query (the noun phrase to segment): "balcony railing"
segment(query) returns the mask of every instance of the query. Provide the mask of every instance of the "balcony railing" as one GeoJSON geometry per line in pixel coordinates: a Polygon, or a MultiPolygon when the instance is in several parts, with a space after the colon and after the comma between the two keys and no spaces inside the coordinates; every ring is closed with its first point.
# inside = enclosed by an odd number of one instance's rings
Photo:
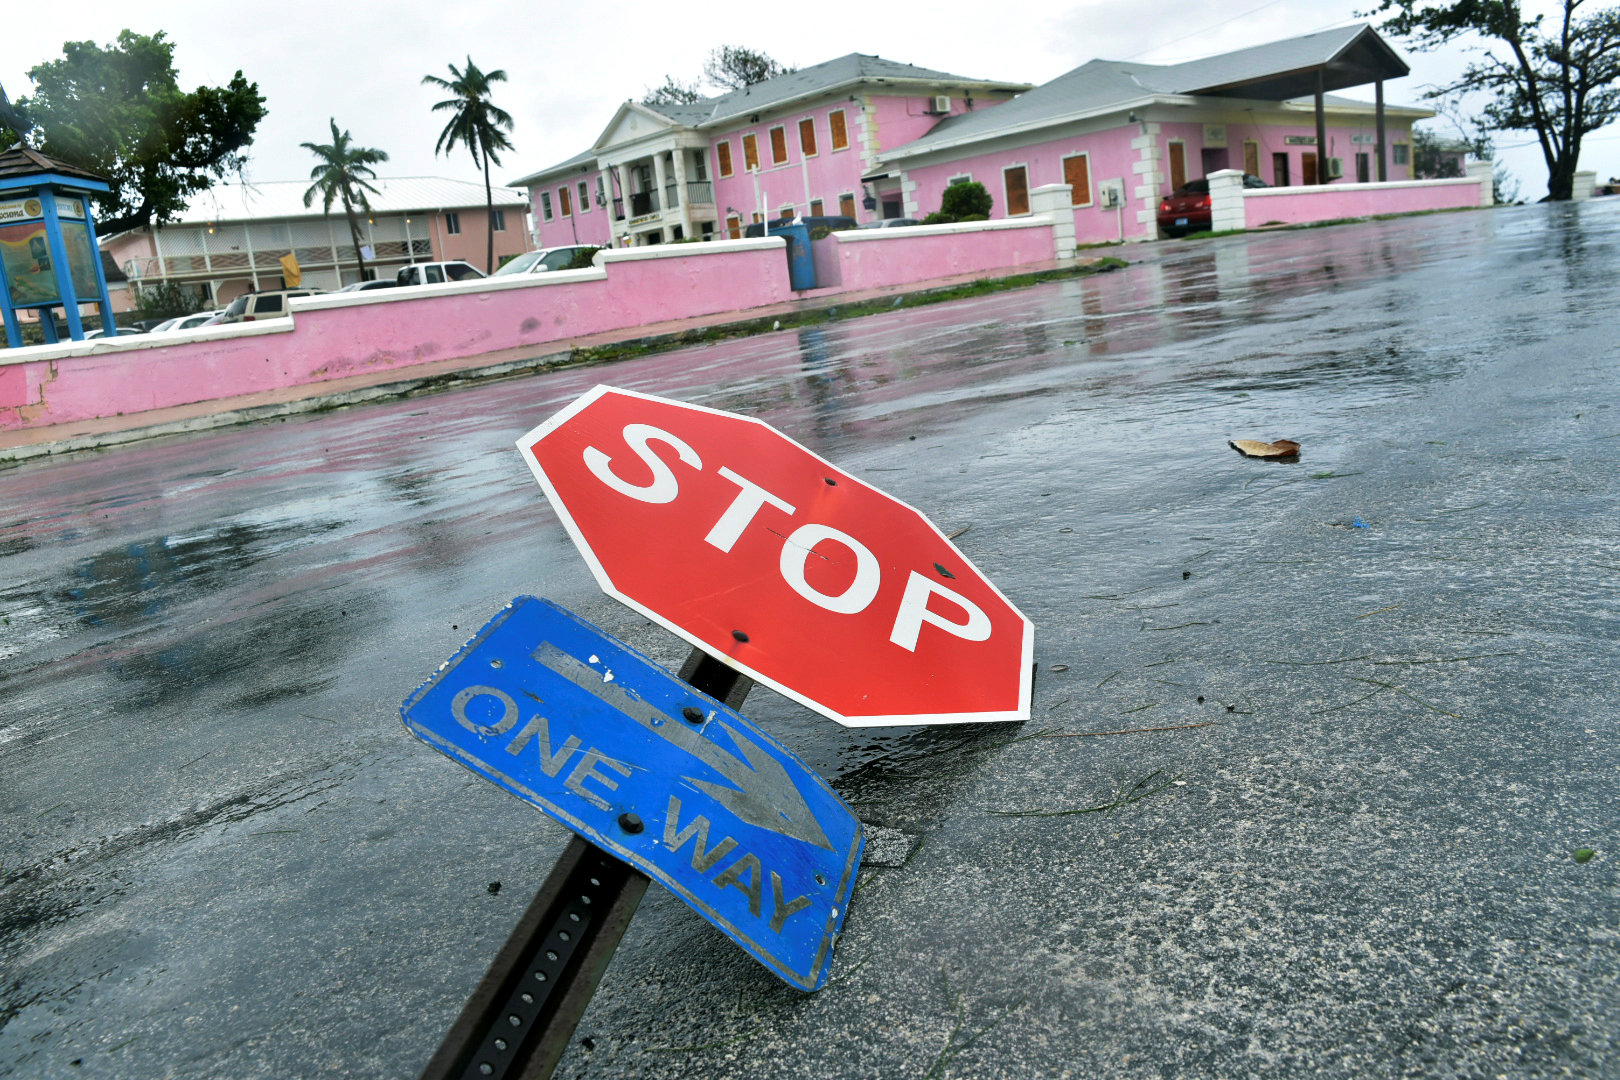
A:
{"type": "Polygon", "coordinates": [[[713,203],[713,184],[708,181],[688,181],[687,186],[687,201],[689,205],[704,205],[713,203]]]}
{"type": "MultiPolygon", "coordinates": [[[[251,267],[247,252],[227,252],[159,257],[149,256],[127,259],[122,269],[130,279],[199,278],[245,275],[254,270],[275,272],[280,270],[280,258],[290,252],[296,256],[302,269],[309,270],[352,264],[355,260],[355,251],[352,243],[329,246],[260,249],[254,252],[251,267]]],[[[374,244],[374,258],[379,261],[411,257],[432,259],[432,242],[424,237],[409,240],[379,241],[374,244]]]]}

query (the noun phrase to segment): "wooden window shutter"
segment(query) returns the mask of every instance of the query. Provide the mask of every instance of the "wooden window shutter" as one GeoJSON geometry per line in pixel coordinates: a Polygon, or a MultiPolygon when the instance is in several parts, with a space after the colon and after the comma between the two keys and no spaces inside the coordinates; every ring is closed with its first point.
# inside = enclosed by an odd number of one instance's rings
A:
{"type": "Polygon", "coordinates": [[[745,164],[745,169],[750,171],[758,168],[759,162],[756,134],[750,133],[743,136],[743,144],[745,164]]]}
{"type": "Polygon", "coordinates": [[[1071,204],[1077,206],[1087,206],[1092,202],[1088,158],[1084,154],[1064,159],[1064,179],[1071,187],[1071,204]]]}
{"type": "Polygon", "coordinates": [[[572,212],[572,207],[570,189],[566,186],[558,188],[559,200],[559,204],[561,216],[566,217],[570,216],[572,212]]]}
{"type": "Polygon", "coordinates": [[[740,239],[742,236],[742,225],[740,217],[732,215],[727,217],[726,222],[727,232],[730,239],[740,239]]]}
{"type": "Polygon", "coordinates": [[[785,129],[781,127],[772,127],[769,132],[772,158],[773,164],[779,165],[787,162],[787,153],[785,139],[785,129]]]}
{"type": "Polygon", "coordinates": [[[720,177],[730,177],[733,171],[730,141],[722,141],[717,146],[718,173],[720,177]]]}
{"type": "Polygon", "coordinates": [[[1259,176],[1259,148],[1257,143],[1252,141],[1244,141],[1244,170],[1248,175],[1259,176]]]}
{"type": "Polygon", "coordinates": [[[1028,213],[1030,208],[1029,204],[1026,168],[1022,165],[1004,169],[1004,177],[1006,197],[1006,212],[1008,216],[1028,213]]]}
{"type": "Polygon", "coordinates": [[[817,155],[817,150],[815,126],[813,118],[807,118],[799,121],[799,134],[802,155],[808,157],[817,155]]]}
{"type": "Polygon", "coordinates": [[[824,216],[824,200],[816,199],[810,202],[809,207],[809,216],[814,217],[824,216]]]}
{"type": "Polygon", "coordinates": [[[831,136],[831,148],[836,151],[846,149],[848,145],[848,140],[844,110],[834,110],[829,115],[829,124],[831,136]]]}
{"type": "Polygon", "coordinates": [[[1185,145],[1180,142],[1170,142],[1168,148],[1170,176],[1170,183],[1172,191],[1178,190],[1186,184],[1187,180],[1186,176],[1185,145]]]}
{"type": "Polygon", "coordinates": [[[841,216],[854,217],[856,205],[853,194],[848,194],[840,196],[839,203],[839,212],[841,216]]]}

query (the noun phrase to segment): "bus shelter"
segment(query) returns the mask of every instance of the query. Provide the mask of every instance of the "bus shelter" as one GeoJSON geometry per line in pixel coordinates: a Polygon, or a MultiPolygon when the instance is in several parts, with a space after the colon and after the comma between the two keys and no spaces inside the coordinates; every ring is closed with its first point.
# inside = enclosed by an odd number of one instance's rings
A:
{"type": "Polygon", "coordinates": [[[17,312],[36,309],[48,344],[60,341],[56,309],[61,309],[70,338],[81,341],[86,335],[79,312],[80,304],[97,304],[106,336],[117,334],[95,231],[90,196],[110,190],[107,182],[89,172],[21,145],[0,154],[0,303],[8,344],[13,348],[23,345],[17,312]]]}

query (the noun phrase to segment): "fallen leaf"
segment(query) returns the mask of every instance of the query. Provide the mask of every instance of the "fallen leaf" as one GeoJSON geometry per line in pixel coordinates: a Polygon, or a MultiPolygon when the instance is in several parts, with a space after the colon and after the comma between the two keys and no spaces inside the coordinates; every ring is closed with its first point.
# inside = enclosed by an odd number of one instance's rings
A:
{"type": "Polygon", "coordinates": [[[1281,439],[1268,443],[1253,440],[1229,440],[1229,446],[1245,456],[1257,458],[1284,458],[1297,456],[1300,451],[1299,443],[1290,440],[1281,439]]]}

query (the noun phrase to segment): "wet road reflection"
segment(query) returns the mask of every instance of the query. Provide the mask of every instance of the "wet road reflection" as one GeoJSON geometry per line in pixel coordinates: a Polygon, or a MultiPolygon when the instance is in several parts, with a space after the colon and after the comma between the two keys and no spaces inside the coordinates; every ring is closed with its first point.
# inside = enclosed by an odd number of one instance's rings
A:
{"type": "MultiPolygon", "coordinates": [[[[492,908],[473,929],[424,927],[425,912],[460,911],[467,877],[543,875],[556,830],[421,751],[397,723],[398,702],[503,603],[520,592],[552,597],[673,667],[686,650],[668,635],[601,597],[512,446],[518,436],[598,381],[758,416],[930,515],[1037,623],[1043,660],[1095,642],[1102,615],[1126,612],[1145,628],[1128,647],[1146,656],[1182,598],[1149,592],[1224,546],[1275,526],[1299,499],[1301,471],[1217,468],[1208,452],[1229,437],[1299,437],[1313,472],[1333,475],[1396,403],[1442,392],[1510,351],[1614,325],[1607,301],[1620,234],[1613,208],[1529,208],[1129,249],[1130,270],[397,402],[27,464],[0,472],[0,958],[0,1075],[63,1075],[74,1055],[139,1035],[123,1075],[290,1075],[319,1042],[356,1072],[411,1073],[434,1038],[414,1017],[438,1014],[511,923],[511,911],[492,908]],[[415,968],[354,1019],[332,1005],[346,984],[411,960],[415,968]],[[295,946],[278,955],[264,936],[267,919],[295,946]],[[213,1034],[181,1031],[179,1014],[200,1015],[213,1034]],[[147,1009],[141,997],[152,980],[169,995],[147,1009]],[[239,1046],[249,1038],[268,1048],[248,1061],[239,1046]]],[[[846,731],[760,689],[747,710],[831,779],[868,820],[920,833],[952,810],[1019,737],[1071,720],[1078,706],[1039,686],[1036,723],[971,729],[846,731]]]]}

